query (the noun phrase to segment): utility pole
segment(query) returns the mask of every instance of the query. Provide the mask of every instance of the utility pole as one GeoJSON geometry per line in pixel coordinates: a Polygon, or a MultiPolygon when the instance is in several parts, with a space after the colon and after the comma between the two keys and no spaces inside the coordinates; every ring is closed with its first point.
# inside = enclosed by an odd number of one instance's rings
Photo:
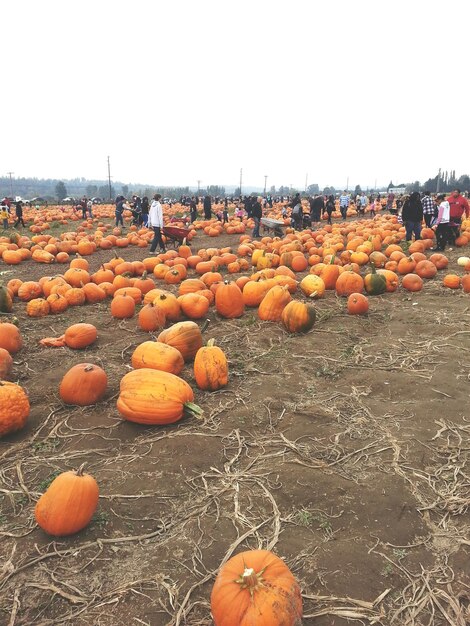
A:
{"type": "Polygon", "coordinates": [[[242,174],[243,170],[244,169],[240,168],[240,199],[242,196],[242,174]]]}
{"type": "Polygon", "coordinates": [[[349,177],[348,175],[347,180],[346,190],[348,193],[349,189],[349,177]]]}
{"type": "Polygon", "coordinates": [[[266,193],[267,181],[267,175],[264,175],[265,182],[264,183],[264,197],[266,197],[266,193]]]}
{"type": "Polygon", "coordinates": [[[436,193],[439,193],[440,189],[440,184],[441,172],[441,168],[439,168],[439,170],[437,180],[437,186],[436,193]]]}
{"type": "Polygon", "coordinates": [[[306,174],[305,183],[305,192],[307,192],[308,182],[308,173],[306,174]]]}
{"type": "Polygon", "coordinates": [[[13,197],[12,178],[12,175],[15,173],[13,172],[7,172],[8,177],[9,175],[10,183],[10,197],[14,198],[13,197]]]}
{"type": "Polygon", "coordinates": [[[109,199],[112,200],[111,187],[111,183],[110,164],[110,158],[108,155],[107,159],[108,171],[108,176],[109,194],[109,199]]]}
{"type": "Polygon", "coordinates": [[[200,194],[200,186],[201,180],[197,180],[198,186],[198,197],[200,194]]]}

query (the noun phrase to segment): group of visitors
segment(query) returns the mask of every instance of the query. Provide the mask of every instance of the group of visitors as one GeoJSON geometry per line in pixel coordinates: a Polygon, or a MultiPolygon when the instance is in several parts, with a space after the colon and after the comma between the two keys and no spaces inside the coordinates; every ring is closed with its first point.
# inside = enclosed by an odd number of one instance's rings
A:
{"type": "MultiPolygon", "coordinates": [[[[9,225],[9,219],[11,215],[11,208],[12,202],[8,197],[4,197],[0,204],[0,220],[2,220],[2,225],[4,230],[8,229],[9,225]]],[[[15,208],[15,212],[16,220],[13,225],[14,228],[18,227],[20,224],[24,227],[26,226],[23,217],[23,206],[24,204],[22,200],[18,200],[14,202],[15,208]]]]}
{"type": "Polygon", "coordinates": [[[426,226],[432,228],[436,231],[436,251],[443,251],[447,245],[455,245],[455,241],[459,237],[463,214],[468,219],[470,215],[470,206],[467,200],[457,188],[446,199],[446,194],[437,194],[432,198],[430,191],[425,191],[422,197],[419,192],[414,192],[405,198],[400,216],[406,230],[406,240],[411,241],[414,235],[415,240],[420,239],[423,219],[426,226]]]}

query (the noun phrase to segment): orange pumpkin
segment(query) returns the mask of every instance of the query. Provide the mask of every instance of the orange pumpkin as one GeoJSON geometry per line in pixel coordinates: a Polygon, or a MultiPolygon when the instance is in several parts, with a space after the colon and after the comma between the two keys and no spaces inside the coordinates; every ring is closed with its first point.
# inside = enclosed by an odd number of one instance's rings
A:
{"type": "Polygon", "coordinates": [[[299,586],[285,562],[268,550],[250,550],[235,555],[222,566],[218,574],[211,593],[211,610],[215,626],[295,626],[300,626],[302,617],[302,600],[299,586]]]}
{"type": "Polygon", "coordinates": [[[353,315],[358,315],[367,314],[369,307],[369,303],[368,298],[364,295],[360,293],[353,293],[349,295],[347,302],[347,308],[348,314],[353,315]]]}
{"type": "Polygon", "coordinates": [[[13,324],[9,322],[0,323],[0,348],[4,348],[6,350],[11,354],[14,354],[19,351],[22,347],[23,343],[21,335],[18,327],[13,324]]]}
{"type": "Polygon", "coordinates": [[[284,287],[277,285],[268,290],[258,309],[258,316],[261,320],[268,321],[280,321],[281,319],[283,309],[292,298],[287,287],[284,287]]]}
{"type": "Polygon", "coordinates": [[[151,302],[147,304],[139,311],[138,318],[138,324],[141,329],[147,332],[153,332],[165,326],[166,318],[164,310],[151,302]]]}
{"type": "Polygon", "coordinates": [[[344,271],[338,278],[336,285],[336,291],[337,295],[342,296],[348,296],[353,293],[362,293],[364,286],[364,281],[361,275],[353,271],[344,271]]]}
{"type": "Polygon", "coordinates": [[[64,336],[64,342],[69,348],[76,349],[82,349],[93,343],[97,338],[97,330],[94,325],[86,323],[77,323],[66,329],[64,336]]]}
{"type": "Polygon", "coordinates": [[[134,369],[139,369],[146,368],[159,370],[171,373],[177,375],[184,369],[184,360],[180,351],[171,345],[156,341],[147,341],[140,344],[134,351],[131,358],[131,364],[134,369]]]}
{"type": "Polygon", "coordinates": [[[199,388],[203,390],[214,391],[226,386],[228,381],[228,365],[226,355],[219,347],[214,345],[214,338],[208,341],[207,346],[201,347],[196,354],[194,364],[194,373],[196,382],[199,388]]]}
{"type": "Polygon", "coordinates": [[[59,388],[59,394],[62,400],[67,404],[82,406],[87,406],[95,404],[104,397],[107,387],[107,376],[104,370],[100,367],[96,365],[88,363],[80,363],[69,369],[62,379],[59,388]]]}
{"type": "Polygon", "coordinates": [[[40,527],[47,533],[53,536],[67,536],[78,532],[88,525],[97,507],[99,496],[99,488],[94,478],[90,475],[83,474],[83,464],[76,472],[72,471],[64,472],[55,478],[44,494],[39,499],[35,508],[35,518],[40,527]]]}
{"type": "Polygon", "coordinates": [[[162,331],[158,336],[157,341],[167,344],[177,349],[182,355],[185,361],[191,360],[196,354],[199,349],[203,345],[201,330],[195,322],[191,321],[179,322],[162,331]]]}
{"type": "Polygon", "coordinates": [[[153,369],[144,368],[132,371],[123,377],[120,384],[120,393],[117,403],[117,408],[126,420],[147,425],[161,425],[173,423],[181,419],[184,413],[198,415],[203,412],[200,408],[193,404],[194,396],[192,389],[184,380],[170,373],[153,369]]]}
{"type": "Polygon", "coordinates": [[[215,295],[215,304],[218,314],[225,318],[231,319],[241,317],[244,312],[245,306],[242,293],[236,283],[232,282],[224,281],[218,288],[215,295]]]}
{"type": "Polygon", "coordinates": [[[418,275],[414,273],[410,273],[405,275],[402,281],[402,287],[411,292],[415,292],[420,291],[423,287],[423,282],[422,278],[418,275]]]}
{"type": "Polygon", "coordinates": [[[11,373],[13,366],[13,360],[9,352],[5,348],[0,348],[0,380],[4,380],[8,379],[11,373]]]}
{"type": "Polygon", "coordinates": [[[30,406],[28,398],[23,388],[16,384],[8,381],[0,380],[0,437],[23,428],[29,415],[30,410],[30,406]]]}
{"type": "Polygon", "coordinates": [[[295,300],[293,300],[287,304],[282,311],[281,319],[284,326],[288,332],[296,333],[309,331],[313,326],[316,320],[316,311],[313,305],[295,300]]]}
{"type": "Polygon", "coordinates": [[[443,279],[443,285],[446,287],[453,289],[459,289],[461,286],[461,280],[459,276],[454,274],[447,274],[443,279]]]}

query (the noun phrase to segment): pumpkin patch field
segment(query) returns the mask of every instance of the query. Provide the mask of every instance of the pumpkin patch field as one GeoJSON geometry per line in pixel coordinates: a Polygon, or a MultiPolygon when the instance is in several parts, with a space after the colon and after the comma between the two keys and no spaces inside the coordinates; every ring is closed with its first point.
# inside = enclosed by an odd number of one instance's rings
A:
{"type": "MultiPolygon", "coordinates": [[[[26,214],[27,229],[0,233],[0,624],[106,626],[341,626],[347,624],[464,626],[470,622],[470,221],[465,221],[456,248],[437,254],[433,232],[423,228],[423,240],[409,245],[395,217],[380,214],[374,219],[321,222],[316,230],[292,231],[287,222],[283,239],[266,233],[253,242],[251,220],[195,222],[185,243],[168,242],[166,254],[149,255],[150,231],[129,226],[123,231],[113,228],[113,207],[98,207],[96,217],[83,222],[70,210],[44,209],[26,214]]],[[[273,207],[270,217],[281,219],[280,207],[273,207]]]]}

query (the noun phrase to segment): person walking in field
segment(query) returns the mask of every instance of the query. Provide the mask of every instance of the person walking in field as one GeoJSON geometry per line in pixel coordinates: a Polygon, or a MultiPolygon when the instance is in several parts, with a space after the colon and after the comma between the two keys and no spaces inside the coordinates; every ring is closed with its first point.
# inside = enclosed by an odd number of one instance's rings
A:
{"type": "Polygon", "coordinates": [[[470,207],[466,198],[462,196],[459,189],[455,189],[449,197],[448,200],[450,207],[451,242],[455,244],[455,239],[459,238],[461,223],[464,212],[466,217],[468,220],[470,213],[470,207]]]}
{"type": "Polygon", "coordinates": [[[251,206],[251,215],[254,221],[254,226],[252,236],[252,238],[260,238],[260,222],[262,214],[261,198],[258,197],[253,199],[251,206]]]}
{"type": "Polygon", "coordinates": [[[436,197],[436,201],[438,204],[438,214],[433,226],[436,232],[436,246],[432,251],[443,251],[451,238],[452,234],[450,223],[450,203],[445,198],[445,194],[441,194],[436,197]]]}
{"type": "Polygon", "coordinates": [[[345,189],[340,197],[340,209],[341,215],[344,220],[346,220],[347,216],[347,211],[349,207],[350,201],[350,197],[346,190],[345,189]]]}
{"type": "Polygon", "coordinates": [[[163,253],[167,252],[162,238],[163,218],[163,210],[160,202],[161,194],[155,194],[149,211],[148,222],[148,227],[153,229],[154,233],[154,237],[151,244],[150,249],[151,254],[155,253],[157,246],[158,245],[163,253]]]}
{"type": "Polygon", "coordinates": [[[0,206],[0,219],[2,220],[3,228],[4,230],[8,229],[9,209],[8,205],[3,201],[2,202],[0,206]]]}
{"type": "Polygon", "coordinates": [[[116,221],[115,226],[118,227],[119,225],[124,228],[123,215],[123,210],[130,210],[130,208],[127,204],[124,196],[117,196],[115,204],[115,215],[116,221]]]}
{"type": "Polygon", "coordinates": [[[335,208],[335,199],[333,195],[329,195],[325,205],[326,212],[328,217],[327,222],[330,226],[332,223],[332,213],[334,212],[335,208]]]}
{"type": "Polygon", "coordinates": [[[411,242],[414,233],[415,240],[421,239],[421,225],[423,217],[423,208],[419,192],[413,192],[405,202],[402,211],[402,218],[406,231],[406,240],[411,242]]]}
{"type": "Polygon", "coordinates": [[[15,203],[15,208],[16,220],[14,223],[13,227],[16,228],[21,223],[23,227],[26,227],[23,217],[23,202],[20,200],[15,203]]]}
{"type": "Polygon", "coordinates": [[[422,200],[423,212],[424,219],[426,227],[430,227],[432,219],[435,215],[435,203],[433,199],[429,190],[425,190],[422,200]]]}

